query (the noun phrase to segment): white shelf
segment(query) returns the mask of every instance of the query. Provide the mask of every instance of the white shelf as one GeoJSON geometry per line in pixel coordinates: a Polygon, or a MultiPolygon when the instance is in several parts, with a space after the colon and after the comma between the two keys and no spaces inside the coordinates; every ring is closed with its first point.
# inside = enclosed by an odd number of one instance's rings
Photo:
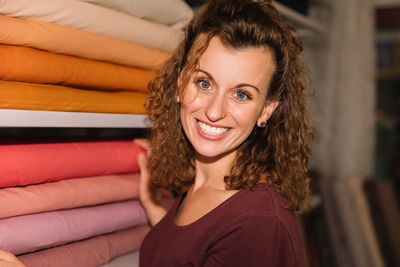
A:
{"type": "Polygon", "coordinates": [[[56,127],[93,128],[149,128],[150,126],[147,115],[125,114],[96,113],[74,112],[44,111],[21,110],[12,109],[0,109],[0,127],[56,127]]]}
{"type": "Polygon", "coordinates": [[[324,33],[325,31],[324,27],[318,22],[292,9],[278,2],[274,1],[272,2],[281,14],[283,19],[285,20],[292,26],[297,30],[300,36],[305,35],[310,35],[313,33],[318,33],[316,34],[324,33]]]}

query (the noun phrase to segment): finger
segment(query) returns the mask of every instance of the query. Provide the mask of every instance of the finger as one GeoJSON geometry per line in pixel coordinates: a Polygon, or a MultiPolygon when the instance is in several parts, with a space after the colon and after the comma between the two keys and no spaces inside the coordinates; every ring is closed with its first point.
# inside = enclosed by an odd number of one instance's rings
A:
{"type": "Polygon", "coordinates": [[[8,252],[0,249],[0,266],[3,267],[9,266],[12,267],[25,267],[18,259],[18,258],[11,253],[8,252]]]}
{"type": "Polygon", "coordinates": [[[16,257],[12,254],[6,251],[0,249],[0,260],[1,260],[9,262],[13,261],[15,258],[16,257]]]}
{"type": "Polygon", "coordinates": [[[148,174],[147,167],[147,158],[145,154],[143,153],[139,153],[138,157],[137,160],[138,158],[138,163],[139,169],[141,174],[147,175],[148,174]]]}
{"type": "Polygon", "coordinates": [[[138,139],[134,139],[133,142],[137,144],[146,150],[151,150],[151,145],[148,139],[140,138],[136,138],[138,139]]]}
{"type": "Polygon", "coordinates": [[[149,182],[149,175],[147,167],[147,158],[144,153],[140,153],[138,156],[138,162],[140,173],[140,185],[141,189],[146,190],[147,190],[149,182]]]}

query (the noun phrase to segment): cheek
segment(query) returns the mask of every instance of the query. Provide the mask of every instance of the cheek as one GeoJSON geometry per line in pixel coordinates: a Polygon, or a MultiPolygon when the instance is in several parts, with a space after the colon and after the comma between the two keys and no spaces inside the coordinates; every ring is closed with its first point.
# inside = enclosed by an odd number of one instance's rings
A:
{"type": "Polygon", "coordinates": [[[239,107],[235,107],[231,109],[231,113],[233,118],[236,122],[238,125],[242,126],[253,127],[257,121],[259,117],[260,113],[259,109],[255,107],[249,107],[245,108],[239,107]]]}
{"type": "Polygon", "coordinates": [[[198,95],[198,92],[197,88],[193,83],[189,83],[187,87],[185,88],[182,99],[182,103],[184,103],[188,104],[195,101],[198,95]]]}

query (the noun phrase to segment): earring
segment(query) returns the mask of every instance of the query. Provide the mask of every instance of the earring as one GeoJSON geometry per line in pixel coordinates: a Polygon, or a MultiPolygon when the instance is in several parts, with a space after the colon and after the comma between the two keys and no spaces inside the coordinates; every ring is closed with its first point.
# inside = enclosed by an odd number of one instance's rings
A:
{"type": "Polygon", "coordinates": [[[261,122],[259,126],[261,128],[265,128],[266,126],[266,122],[261,122]]]}
{"type": "Polygon", "coordinates": [[[176,96],[176,99],[177,103],[180,103],[180,97],[178,96],[176,96]]]}

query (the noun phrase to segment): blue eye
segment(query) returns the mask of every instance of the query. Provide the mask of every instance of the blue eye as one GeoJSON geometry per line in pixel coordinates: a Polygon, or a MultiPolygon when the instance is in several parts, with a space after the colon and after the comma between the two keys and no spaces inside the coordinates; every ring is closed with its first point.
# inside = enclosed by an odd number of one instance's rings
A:
{"type": "Polygon", "coordinates": [[[242,91],[238,91],[234,94],[235,96],[238,100],[243,100],[250,99],[250,97],[246,92],[242,91]]]}
{"type": "Polygon", "coordinates": [[[201,88],[204,89],[209,89],[211,87],[210,83],[204,80],[200,80],[196,81],[201,88]]]}

